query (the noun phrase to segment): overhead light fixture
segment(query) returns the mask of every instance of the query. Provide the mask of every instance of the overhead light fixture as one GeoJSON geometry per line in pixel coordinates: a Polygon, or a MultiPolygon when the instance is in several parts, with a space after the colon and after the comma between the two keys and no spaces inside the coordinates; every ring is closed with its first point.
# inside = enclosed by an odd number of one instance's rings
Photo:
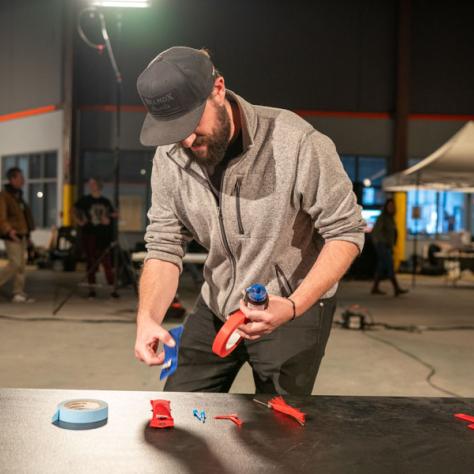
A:
{"type": "Polygon", "coordinates": [[[369,179],[367,178],[363,180],[363,183],[364,187],[371,187],[372,183],[373,182],[369,179]]]}
{"type": "Polygon", "coordinates": [[[130,8],[146,8],[150,6],[150,0],[92,0],[91,5],[98,7],[109,7],[130,8]]]}

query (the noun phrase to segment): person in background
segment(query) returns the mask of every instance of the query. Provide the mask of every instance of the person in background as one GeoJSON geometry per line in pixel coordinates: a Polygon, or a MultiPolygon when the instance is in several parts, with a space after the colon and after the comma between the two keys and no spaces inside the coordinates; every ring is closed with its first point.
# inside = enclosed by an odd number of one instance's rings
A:
{"type": "Polygon", "coordinates": [[[372,294],[381,295],[387,294],[379,288],[380,281],[386,278],[390,279],[394,289],[394,295],[398,296],[408,291],[400,287],[395,275],[393,260],[393,247],[395,246],[397,238],[397,231],[394,218],[396,210],[393,199],[387,199],[383,209],[375,224],[371,233],[377,256],[377,263],[373,286],[371,292],[372,294]]]}
{"type": "Polygon", "coordinates": [[[0,231],[5,243],[8,264],[0,270],[0,286],[2,286],[8,281],[13,278],[13,296],[12,301],[15,303],[31,303],[35,300],[30,298],[24,291],[26,276],[26,255],[31,231],[35,229],[32,214],[30,208],[23,199],[23,193],[22,189],[25,181],[22,171],[18,168],[9,168],[6,174],[8,181],[4,189],[0,194],[0,231]]]}
{"type": "Polygon", "coordinates": [[[112,287],[111,297],[116,298],[119,296],[113,288],[114,282],[114,277],[112,263],[112,252],[107,250],[113,240],[113,221],[117,216],[111,202],[106,197],[102,196],[102,182],[98,179],[94,178],[90,178],[88,182],[90,194],[84,196],[77,201],[74,205],[74,214],[75,220],[81,230],[81,241],[86,258],[87,270],[87,278],[89,285],[88,298],[96,298],[96,292],[94,288],[96,282],[96,273],[100,264],[102,264],[107,283],[112,287]]]}

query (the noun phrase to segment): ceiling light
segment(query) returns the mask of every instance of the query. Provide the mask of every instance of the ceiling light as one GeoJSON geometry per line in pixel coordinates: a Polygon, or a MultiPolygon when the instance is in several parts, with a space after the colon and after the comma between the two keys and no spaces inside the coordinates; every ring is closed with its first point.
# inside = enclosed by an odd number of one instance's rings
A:
{"type": "Polygon", "coordinates": [[[146,8],[150,6],[150,0],[94,0],[90,3],[94,6],[99,7],[109,7],[130,8],[146,8]]]}

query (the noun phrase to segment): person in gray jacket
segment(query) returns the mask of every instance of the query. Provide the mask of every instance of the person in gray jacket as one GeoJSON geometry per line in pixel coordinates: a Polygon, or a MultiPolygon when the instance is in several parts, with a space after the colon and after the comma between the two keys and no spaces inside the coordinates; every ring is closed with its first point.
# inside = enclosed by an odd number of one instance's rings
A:
{"type": "Polygon", "coordinates": [[[252,105],[228,89],[205,51],[184,47],[173,47],[159,54],[140,75],[137,82],[138,91],[147,111],[140,138],[144,145],[157,146],[152,171],[152,201],[146,233],[147,254],[141,278],[135,349],[136,357],[151,366],[163,364],[164,354],[157,352],[159,342],[172,346],[176,343],[162,325],[163,318],[176,292],[186,243],[193,239],[208,250],[201,293],[194,309],[185,322],[178,358],[178,370],[167,380],[165,391],[228,391],[241,366],[247,361],[251,365],[257,393],[311,394],[323,355],[334,315],[337,284],[362,248],[364,223],[349,179],[344,171],[333,142],[295,114],[286,110],[252,105]],[[244,340],[227,358],[220,358],[211,351],[214,338],[228,315],[240,308],[250,321],[238,329],[244,340]],[[267,310],[250,310],[242,303],[242,291],[253,283],[265,284],[270,296],[267,310]]]}

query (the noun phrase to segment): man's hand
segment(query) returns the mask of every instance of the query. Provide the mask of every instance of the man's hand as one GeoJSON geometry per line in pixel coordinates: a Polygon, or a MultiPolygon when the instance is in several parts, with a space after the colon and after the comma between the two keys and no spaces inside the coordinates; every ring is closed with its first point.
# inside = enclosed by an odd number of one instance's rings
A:
{"type": "Polygon", "coordinates": [[[20,240],[17,235],[17,232],[13,229],[11,229],[8,233],[8,235],[11,240],[15,242],[20,242],[20,240]]]}
{"type": "Polygon", "coordinates": [[[149,366],[160,365],[164,363],[164,352],[156,353],[160,341],[165,344],[171,347],[175,347],[175,342],[169,333],[164,328],[149,317],[143,318],[138,317],[137,332],[135,347],[135,354],[136,358],[144,362],[149,366]]]}
{"type": "Polygon", "coordinates": [[[275,330],[276,328],[292,319],[293,315],[293,305],[288,299],[273,295],[269,295],[269,304],[266,310],[253,310],[248,308],[242,299],[240,302],[240,309],[250,321],[238,328],[238,333],[244,338],[252,340],[257,339],[263,335],[268,334],[275,330]]]}

